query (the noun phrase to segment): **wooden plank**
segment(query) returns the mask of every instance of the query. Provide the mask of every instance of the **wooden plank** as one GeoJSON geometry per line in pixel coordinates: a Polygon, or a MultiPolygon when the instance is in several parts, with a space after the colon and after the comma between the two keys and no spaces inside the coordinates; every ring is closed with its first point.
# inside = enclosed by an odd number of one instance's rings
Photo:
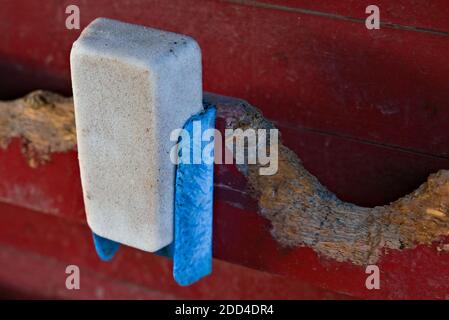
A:
{"type": "MultiPolygon", "coordinates": [[[[270,9],[213,1],[137,1],[119,5],[110,5],[103,0],[94,2],[73,1],[81,7],[83,27],[96,16],[105,16],[193,35],[199,42],[203,50],[205,90],[243,98],[260,107],[267,117],[289,126],[298,126],[346,135],[375,142],[411,149],[448,158],[449,136],[447,132],[449,113],[448,103],[449,99],[449,62],[446,58],[449,48],[449,38],[432,34],[385,28],[379,31],[369,31],[360,23],[270,9]]],[[[58,4],[7,0],[0,14],[0,21],[7,32],[0,42],[0,56],[8,65],[1,67],[8,72],[0,73],[1,94],[8,97],[37,88],[56,89],[70,95],[68,56],[71,44],[79,36],[79,31],[69,31],[64,28],[65,1],[58,4]]]]}
{"type": "MultiPolygon", "coordinates": [[[[282,248],[270,234],[271,225],[257,211],[257,205],[245,188],[245,180],[232,165],[217,166],[214,232],[214,257],[260,270],[288,276],[312,283],[327,290],[336,291],[359,297],[380,298],[422,297],[423,293],[433,298],[441,298],[447,290],[446,285],[448,253],[438,251],[438,243],[428,247],[423,246],[416,249],[391,252],[382,258],[379,264],[384,273],[383,288],[380,292],[369,292],[364,288],[365,268],[347,263],[340,263],[317,256],[310,248],[282,248]],[[410,288],[410,282],[419,283],[418,290],[410,288]],[[412,260],[414,268],[401,275],[410,265],[412,260]]],[[[82,256],[91,261],[96,261],[84,215],[75,152],[52,155],[52,162],[34,169],[27,166],[17,140],[5,151],[0,151],[1,185],[1,199],[17,205],[35,208],[36,212],[4,205],[0,211],[5,221],[1,221],[0,241],[49,256],[63,254],[62,259],[69,259],[68,254],[78,257],[82,256]],[[13,198],[9,192],[11,186],[16,186],[14,196],[29,195],[24,198],[13,198]],[[51,220],[54,215],[64,219],[51,220]],[[38,190],[39,194],[33,194],[30,190],[38,190]],[[45,246],[39,241],[49,241],[45,246]],[[77,240],[64,241],[72,237],[77,240]],[[63,225],[69,224],[70,228],[63,225]]],[[[412,188],[418,172],[404,170],[396,172],[402,165],[407,164],[424,174],[443,164],[432,158],[344,140],[340,138],[301,133],[301,141],[306,147],[297,151],[308,163],[320,168],[322,176],[335,184],[331,188],[342,196],[358,200],[363,204],[376,202],[387,203],[391,193],[403,189],[412,188]],[[384,166],[377,160],[376,165],[361,172],[355,172],[349,167],[369,164],[371,159],[385,159],[384,166]],[[349,172],[344,180],[341,172],[349,172]],[[340,158],[334,163],[332,156],[340,158]],[[331,166],[338,162],[338,169],[331,166]],[[392,171],[381,171],[387,167],[392,171]],[[333,155],[332,150],[338,151],[333,155]]],[[[140,262],[128,262],[119,258],[116,264],[125,270],[135,269],[140,262]]],[[[135,275],[134,282],[145,281],[135,275]]],[[[160,270],[169,270],[169,265],[163,265],[160,270]]],[[[124,252],[137,250],[123,247],[124,252]]],[[[159,287],[160,283],[147,285],[159,287]]]]}
{"type": "Polygon", "coordinates": [[[102,262],[95,254],[90,231],[87,226],[37,212],[0,203],[0,285],[20,296],[30,297],[76,299],[121,298],[157,299],[166,298],[197,299],[348,299],[349,297],[318,288],[304,282],[249,269],[219,261],[214,261],[214,274],[189,287],[181,287],[174,282],[171,273],[171,263],[168,259],[127,247],[122,247],[115,258],[109,263],[102,262]],[[81,288],[78,292],[65,289],[65,267],[71,263],[80,267],[81,279],[81,288]]]}
{"type": "MultiPolygon", "coordinates": [[[[360,21],[351,21],[275,9],[270,9],[213,1],[133,1],[117,6],[103,0],[94,3],[84,0],[70,2],[80,4],[83,26],[99,15],[190,34],[197,38],[203,49],[205,88],[211,91],[245,98],[259,107],[280,126],[287,145],[297,152],[311,171],[342,198],[362,204],[384,204],[416,187],[428,173],[448,166],[449,62],[446,58],[449,48],[447,37],[431,33],[385,28],[380,31],[368,32],[360,21]]],[[[218,169],[215,238],[216,257],[255,268],[310,281],[327,289],[340,290],[352,295],[367,297],[420,297],[445,298],[447,293],[447,253],[437,251],[437,245],[390,253],[380,265],[385,274],[386,287],[379,292],[367,292],[363,285],[366,274],[362,268],[321,259],[309,248],[287,250],[278,246],[269,233],[270,226],[257,212],[257,207],[245,190],[245,180],[232,168],[223,166],[218,169]]],[[[19,96],[35,88],[53,89],[70,94],[68,55],[71,44],[80,32],[64,30],[64,9],[69,2],[45,3],[6,0],[0,15],[0,30],[8,30],[0,40],[0,97],[19,96]]],[[[0,150],[0,192],[2,200],[62,217],[68,221],[85,221],[75,152],[52,155],[53,161],[36,169],[29,168],[21,154],[19,141],[15,141],[7,150],[0,150]]],[[[27,214],[15,207],[1,225],[16,227],[12,233],[5,229],[0,233],[5,241],[47,255],[65,255],[59,241],[61,232],[57,224],[31,219],[39,213],[27,214]],[[40,247],[32,242],[36,239],[48,241],[51,245],[40,247]],[[55,238],[45,240],[46,233],[55,238]]],[[[80,249],[90,234],[84,226],[84,236],[68,245],[76,255],[91,261],[95,256],[80,249]]],[[[122,270],[132,270],[141,262],[136,258],[122,270]]],[[[133,275],[136,282],[149,281],[133,275]]]]}
{"type": "Polygon", "coordinates": [[[380,10],[383,27],[402,28],[418,32],[438,32],[449,33],[449,8],[446,1],[442,0],[434,0],[430,2],[426,0],[416,0],[412,2],[408,0],[398,0],[394,1],[388,0],[353,0],[337,1],[327,0],[319,1],[297,0],[263,0],[259,1],[249,0],[224,0],[233,3],[251,6],[312,15],[350,21],[356,19],[363,23],[368,16],[365,12],[366,8],[371,5],[377,5],[380,10]]]}
{"type": "MultiPolygon", "coordinates": [[[[389,277],[381,292],[368,292],[364,286],[364,268],[350,263],[339,263],[317,255],[312,249],[296,247],[287,249],[281,246],[270,233],[271,224],[258,213],[257,204],[247,191],[246,180],[232,165],[217,165],[214,218],[214,257],[262,270],[298,278],[329,290],[362,297],[414,297],[421,293],[409,288],[409,281],[428,283],[426,289],[434,297],[442,297],[442,292],[447,289],[445,279],[448,273],[438,270],[445,270],[449,255],[437,249],[446,239],[434,239],[433,245],[412,250],[399,250],[381,257],[380,265],[398,265],[391,269],[382,269],[386,273],[398,276],[397,272],[404,269],[413,261],[420,261],[416,265],[420,273],[402,277],[389,277]],[[340,270],[338,276],[343,282],[335,283],[329,279],[329,270],[340,270]],[[428,264],[427,261],[439,272],[431,274],[419,270],[428,264]],[[442,279],[442,285],[435,285],[436,281],[442,279]]],[[[449,166],[448,160],[441,158],[346,138],[334,135],[281,126],[281,132],[287,145],[291,144],[296,151],[322,180],[342,198],[364,204],[379,205],[388,203],[393,195],[423,182],[427,173],[449,166]]],[[[22,152],[20,140],[14,139],[6,150],[0,150],[0,201],[56,216],[86,227],[76,152],[52,153],[50,161],[35,168],[30,167],[26,157],[22,152]]],[[[39,229],[59,239],[54,224],[43,221],[38,223],[30,230],[19,219],[32,220],[27,213],[17,209],[14,218],[20,222],[5,222],[5,231],[0,230],[5,240],[33,245],[34,238],[39,237],[39,229]],[[28,230],[23,235],[19,230],[28,230]],[[17,241],[15,234],[21,234],[17,241]]],[[[220,101],[220,111],[218,117],[218,128],[223,129],[223,124],[229,115],[225,110],[225,105],[238,110],[239,100],[230,98],[213,98],[208,95],[209,101],[220,101]]],[[[52,244],[44,254],[49,255],[62,249],[52,244]]],[[[80,254],[87,248],[73,246],[72,250],[80,250],[75,254],[80,254]]],[[[75,233],[88,231],[74,230],[75,233]]]]}
{"type": "Polygon", "coordinates": [[[68,290],[65,285],[65,280],[68,275],[65,272],[66,267],[71,264],[71,261],[66,261],[65,263],[54,258],[45,257],[37,254],[15,249],[11,247],[0,245],[0,285],[5,299],[118,299],[174,299],[178,297],[166,292],[160,292],[143,287],[137,284],[132,283],[109,278],[97,272],[84,268],[80,269],[80,290],[68,290]]]}

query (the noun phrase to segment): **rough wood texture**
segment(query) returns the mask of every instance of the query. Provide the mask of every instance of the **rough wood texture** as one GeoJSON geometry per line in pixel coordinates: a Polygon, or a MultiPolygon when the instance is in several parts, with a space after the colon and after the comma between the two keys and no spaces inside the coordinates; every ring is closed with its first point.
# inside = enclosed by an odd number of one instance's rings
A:
{"type": "MultiPolygon", "coordinates": [[[[260,213],[272,222],[272,234],[282,244],[288,246],[309,246],[319,253],[340,261],[348,261],[362,265],[376,262],[383,249],[404,249],[413,248],[418,244],[430,244],[441,236],[449,235],[449,170],[442,170],[430,176],[427,182],[423,184],[414,192],[386,206],[367,208],[341,201],[302,166],[301,161],[293,151],[280,144],[278,173],[272,176],[259,175],[259,165],[239,165],[239,169],[247,178],[259,205],[260,213]]],[[[218,112],[225,116],[227,128],[238,128],[269,129],[275,126],[263,117],[260,111],[242,100],[238,107],[224,103],[219,104],[218,112]]]]}
{"type": "Polygon", "coordinates": [[[0,147],[5,148],[12,138],[21,138],[22,142],[22,151],[26,156],[30,166],[35,167],[49,160],[51,152],[62,152],[74,149],[76,148],[76,140],[74,116],[73,102],[71,98],[65,98],[61,96],[50,92],[40,91],[36,91],[31,93],[22,99],[6,102],[0,102],[0,147]]]}
{"type": "MultiPolygon", "coordinates": [[[[376,262],[383,251],[388,253],[388,249],[408,249],[420,244],[428,244],[449,233],[449,170],[442,170],[430,176],[428,181],[411,194],[400,199],[387,206],[365,208],[341,201],[304,168],[296,154],[280,143],[279,156],[279,172],[272,176],[260,176],[258,165],[239,165],[240,171],[246,176],[259,205],[260,213],[272,222],[272,235],[284,246],[308,246],[324,256],[360,265],[376,262]]],[[[70,98],[64,98],[48,92],[38,91],[16,101],[0,102],[0,143],[5,148],[12,137],[21,137],[24,142],[24,150],[31,166],[35,166],[49,159],[51,152],[60,152],[76,148],[73,106],[70,98]]],[[[273,124],[263,117],[260,111],[242,100],[240,104],[230,104],[211,95],[206,95],[206,100],[217,104],[218,118],[225,119],[227,128],[274,128],[273,124]]],[[[448,249],[444,245],[440,250],[448,249]]]]}

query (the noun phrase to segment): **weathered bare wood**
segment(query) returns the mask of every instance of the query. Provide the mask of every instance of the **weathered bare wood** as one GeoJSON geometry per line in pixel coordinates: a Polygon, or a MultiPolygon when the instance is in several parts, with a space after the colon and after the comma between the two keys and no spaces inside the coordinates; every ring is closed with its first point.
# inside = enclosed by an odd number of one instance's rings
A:
{"type": "MultiPolygon", "coordinates": [[[[247,178],[259,205],[260,213],[272,222],[272,235],[284,246],[309,246],[320,254],[341,261],[350,261],[359,265],[377,262],[383,250],[386,254],[389,249],[408,249],[420,244],[429,244],[441,237],[449,234],[449,170],[442,170],[432,175],[416,191],[386,206],[367,208],[341,201],[302,166],[301,161],[296,154],[280,143],[279,152],[279,170],[274,176],[264,176],[259,174],[259,165],[238,165],[239,169],[247,178]]],[[[273,124],[263,117],[260,111],[244,101],[237,103],[208,96],[218,107],[218,115],[225,118],[229,128],[240,128],[267,129],[274,128],[273,124]]]]}
{"type": "Polygon", "coordinates": [[[40,91],[35,91],[21,99],[10,101],[0,102],[0,147],[5,148],[12,138],[21,138],[22,142],[22,151],[27,158],[30,166],[35,167],[49,160],[51,153],[72,150],[76,148],[76,137],[73,102],[71,98],[66,98],[50,92],[40,91]]]}

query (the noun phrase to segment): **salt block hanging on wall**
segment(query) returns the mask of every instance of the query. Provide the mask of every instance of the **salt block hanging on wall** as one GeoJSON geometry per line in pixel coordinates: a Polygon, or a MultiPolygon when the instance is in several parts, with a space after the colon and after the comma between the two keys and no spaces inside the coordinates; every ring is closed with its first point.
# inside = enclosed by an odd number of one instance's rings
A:
{"type": "Polygon", "coordinates": [[[102,18],[92,22],[82,33],[79,39],[74,43],[71,54],[71,64],[80,169],[88,224],[94,233],[104,238],[149,252],[154,252],[169,245],[173,240],[175,165],[170,159],[170,151],[176,142],[170,141],[170,134],[174,129],[182,128],[189,118],[202,110],[202,85],[200,48],[194,40],[186,36],[102,18]]]}

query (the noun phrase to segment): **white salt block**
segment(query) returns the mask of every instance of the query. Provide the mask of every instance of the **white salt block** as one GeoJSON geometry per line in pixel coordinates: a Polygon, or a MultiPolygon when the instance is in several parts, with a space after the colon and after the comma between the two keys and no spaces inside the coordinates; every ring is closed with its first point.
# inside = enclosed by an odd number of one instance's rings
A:
{"type": "Polygon", "coordinates": [[[171,130],[183,127],[188,118],[202,109],[201,51],[196,41],[187,36],[102,18],[98,18],[89,25],[73,45],[71,53],[71,66],[80,169],[88,224],[95,234],[145,251],[154,252],[170,244],[173,239],[173,225],[175,166],[170,159],[170,151],[175,142],[170,141],[171,130]]]}

